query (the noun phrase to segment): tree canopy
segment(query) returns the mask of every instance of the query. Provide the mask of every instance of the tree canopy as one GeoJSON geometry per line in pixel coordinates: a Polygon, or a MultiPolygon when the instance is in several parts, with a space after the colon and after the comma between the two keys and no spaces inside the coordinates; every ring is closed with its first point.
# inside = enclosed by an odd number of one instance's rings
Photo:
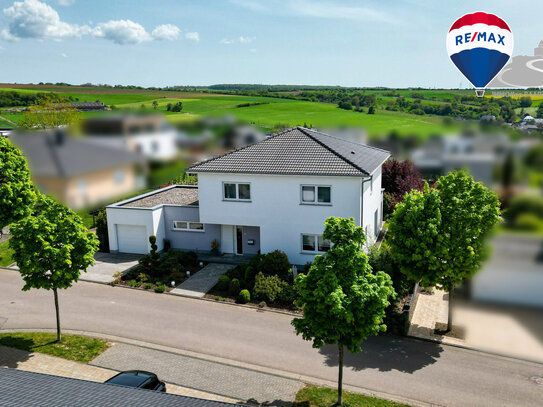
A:
{"type": "Polygon", "coordinates": [[[56,128],[60,126],[71,125],[78,121],[80,117],[80,112],[69,103],[65,102],[54,102],[49,99],[42,99],[39,104],[30,106],[24,115],[23,119],[19,122],[19,126],[28,129],[37,129],[56,128]]]}
{"type": "Polygon", "coordinates": [[[33,205],[36,199],[36,192],[30,178],[30,174],[27,163],[20,150],[11,144],[7,139],[0,137],[0,229],[30,214],[33,205]]]}

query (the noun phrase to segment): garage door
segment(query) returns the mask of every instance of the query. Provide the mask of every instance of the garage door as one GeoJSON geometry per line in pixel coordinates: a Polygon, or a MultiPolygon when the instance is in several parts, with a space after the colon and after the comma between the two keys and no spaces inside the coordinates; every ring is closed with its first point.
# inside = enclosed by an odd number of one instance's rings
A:
{"type": "Polygon", "coordinates": [[[145,254],[149,252],[149,248],[148,237],[146,231],[146,227],[142,226],[128,225],[117,225],[117,235],[119,252],[126,253],[132,253],[145,254]]]}

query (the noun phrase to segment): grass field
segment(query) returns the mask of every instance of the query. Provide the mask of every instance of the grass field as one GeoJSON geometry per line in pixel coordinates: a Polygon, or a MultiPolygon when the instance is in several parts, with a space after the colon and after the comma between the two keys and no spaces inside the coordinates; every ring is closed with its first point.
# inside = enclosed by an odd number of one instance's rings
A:
{"type": "MultiPolygon", "coordinates": [[[[0,90],[12,90],[29,92],[61,90],[60,95],[91,101],[99,100],[109,106],[113,105],[122,109],[127,108],[138,109],[143,103],[148,110],[152,110],[152,102],[156,100],[159,106],[158,110],[166,115],[173,124],[203,116],[223,116],[228,115],[266,130],[272,130],[277,124],[290,126],[305,125],[322,128],[343,126],[364,128],[373,137],[387,134],[394,130],[403,135],[413,135],[425,136],[443,132],[442,117],[410,115],[406,113],[377,110],[374,115],[339,109],[336,105],[278,98],[204,94],[157,91],[132,91],[97,88],[69,88],[71,92],[64,92],[66,88],[44,87],[42,88],[8,88],[0,88],[0,90]],[[183,113],[174,113],[166,112],[167,103],[174,103],[183,101],[183,113]],[[264,103],[259,105],[240,107],[238,105],[248,103],[264,103]]],[[[23,117],[21,113],[5,115],[7,119],[17,122],[23,117]]],[[[89,117],[97,113],[85,113],[81,116],[89,117]]],[[[416,91],[399,91],[408,94],[416,91]]],[[[450,93],[442,92],[435,95],[446,94],[450,93]]]]}
{"type": "Polygon", "coordinates": [[[103,340],[76,335],[63,335],[60,343],[56,342],[56,334],[27,332],[29,333],[6,333],[0,334],[0,345],[15,348],[32,352],[38,352],[70,360],[87,363],[105,351],[109,346],[107,342],[103,340]]]}
{"type": "MultiPolygon", "coordinates": [[[[293,407],[329,407],[334,406],[337,401],[337,390],[328,388],[319,387],[311,385],[307,385],[299,391],[293,404],[293,407]]],[[[408,405],[398,403],[390,401],[343,391],[343,406],[348,407],[408,407],[408,405]]]]}
{"type": "Polygon", "coordinates": [[[0,243],[0,267],[6,267],[13,263],[14,261],[12,257],[13,255],[13,250],[9,248],[9,242],[7,241],[3,241],[5,242],[0,243]]]}

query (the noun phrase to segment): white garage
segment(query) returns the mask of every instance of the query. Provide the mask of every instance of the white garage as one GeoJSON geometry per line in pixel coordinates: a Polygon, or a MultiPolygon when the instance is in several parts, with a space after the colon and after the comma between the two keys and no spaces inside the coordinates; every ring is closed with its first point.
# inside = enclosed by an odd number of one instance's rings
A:
{"type": "Polygon", "coordinates": [[[148,238],[145,226],[133,225],[121,225],[117,224],[117,239],[119,252],[126,253],[147,254],[149,251],[149,247],[148,238]]]}

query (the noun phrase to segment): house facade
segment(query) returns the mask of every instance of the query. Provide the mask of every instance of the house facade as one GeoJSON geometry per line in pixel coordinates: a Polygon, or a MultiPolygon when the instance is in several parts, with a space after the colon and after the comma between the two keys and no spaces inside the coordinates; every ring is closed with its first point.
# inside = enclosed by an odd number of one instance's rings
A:
{"type": "Polygon", "coordinates": [[[293,264],[303,265],[328,250],[330,243],[322,238],[325,219],[330,216],[354,218],[356,224],[365,228],[369,242],[375,241],[381,229],[382,211],[381,165],[390,156],[386,151],[336,138],[308,129],[297,127],[270,137],[260,142],[192,166],[187,171],[198,175],[198,186],[172,186],[107,207],[110,251],[145,253],[149,251],[148,235],[156,234],[158,249],[164,248],[164,239],[168,240],[171,247],[180,249],[210,251],[212,241],[217,240],[221,254],[246,255],[269,252],[277,249],[285,252],[293,264]]]}

